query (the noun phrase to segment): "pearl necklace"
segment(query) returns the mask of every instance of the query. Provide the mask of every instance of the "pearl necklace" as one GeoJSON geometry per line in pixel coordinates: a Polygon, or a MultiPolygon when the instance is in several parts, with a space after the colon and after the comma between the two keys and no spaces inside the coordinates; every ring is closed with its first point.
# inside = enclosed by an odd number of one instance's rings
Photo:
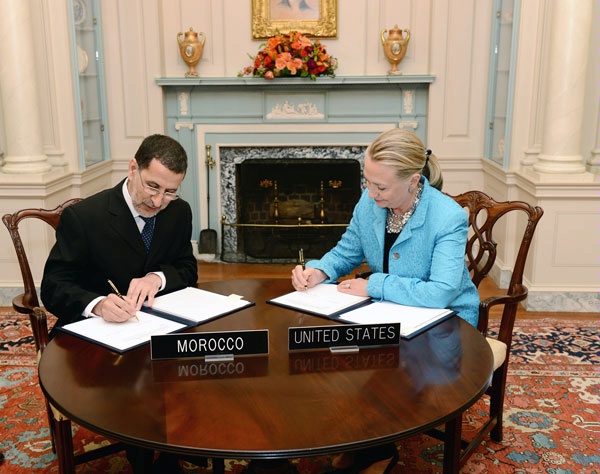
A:
{"type": "Polygon", "coordinates": [[[386,224],[386,233],[392,233],[399,234],[402,230],[405,225],[416,209],[421,197],[423,186],[420,182],[418,186],[417,192],[409,210],[404,213],[400,214],[396,214],[392,208],[388,208],[386,224]]]}

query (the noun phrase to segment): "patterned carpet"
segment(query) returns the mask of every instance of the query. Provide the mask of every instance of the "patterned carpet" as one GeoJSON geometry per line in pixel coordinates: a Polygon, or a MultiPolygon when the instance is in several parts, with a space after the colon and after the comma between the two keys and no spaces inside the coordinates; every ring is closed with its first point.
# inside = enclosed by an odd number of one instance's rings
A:
{"type": "MultiPolygon", "coordinates": [[[[600,349],[598,321],[561,321],[548,319],[519,321],[517,325],[507,389],[505,417],[505,439],[502,443],[486,442],[478,450],[460,472],[481,474],[493,473],[600,474],[600,410],[599,371],[600,349]]],[[[43,398],[38,385],[34,350],[28,318],[10,312],[0,313],[0,429],[0,448],[6,458],[0,469],[3,474],[58,473],[55,457],[51,449],[43,398]]],[[[441,473],[442,447],[439,442],[425,436],[418,436],[398,444],[400,459],[391,474],[441,473]]],[[[77,473],[131,473],[130,467],[122,453],[103,460],[78,466],[77,473]]],[[[324,457],[293,460],[300,474],[316,474],[330,470],[329,459],[324,457]]],[[[103,442],[103,438],[75,425],[74,432],[76,449],[82,449],[103,442]]],[[[467,433],[480,422],[483,402],[479,402],[465,415],[463,430],[467,433]]],[[[226,471],[239,474],[248,464],[244,461],[226,460],[226,471]]],[[[203,474],[211,470],[184,463],[185,472],[203,474]]]]}

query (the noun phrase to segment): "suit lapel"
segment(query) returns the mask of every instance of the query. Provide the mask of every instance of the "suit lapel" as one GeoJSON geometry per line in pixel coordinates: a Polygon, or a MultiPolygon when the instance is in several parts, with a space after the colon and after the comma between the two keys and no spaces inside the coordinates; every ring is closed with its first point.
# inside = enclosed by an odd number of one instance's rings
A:
{"type": "Polygon", "coordinates": [[[109,224],[114,232],[119,235],[121,239],[131,246],[134,251],[145,254],[148,253],[141,238],[139,230],[133,217],[122,195],[122,182],[114,188],[110,195],[108,206],[109,220],[109,224]]]}
{"type": "Polygon", "coordinates": [[[373,214],[372,219],[375,238],[377,239],[378,248],[383,249],[384,241],[385,234],[380,231],[379,229],[385,228],[385,221],[387,214],[387,209],[383,209],[375,204],[373,207],[373,214]]]}

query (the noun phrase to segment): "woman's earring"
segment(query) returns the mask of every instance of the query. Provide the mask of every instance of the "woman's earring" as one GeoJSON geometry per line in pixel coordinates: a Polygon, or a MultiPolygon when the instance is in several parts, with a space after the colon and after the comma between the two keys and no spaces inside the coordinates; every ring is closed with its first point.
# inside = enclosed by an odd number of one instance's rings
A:
{"type": "Polygon", "coordinates": [[[408,192],[412,194],[414,192],[414,188],[411,186],[409,186],[408,191],[408,192]]]}

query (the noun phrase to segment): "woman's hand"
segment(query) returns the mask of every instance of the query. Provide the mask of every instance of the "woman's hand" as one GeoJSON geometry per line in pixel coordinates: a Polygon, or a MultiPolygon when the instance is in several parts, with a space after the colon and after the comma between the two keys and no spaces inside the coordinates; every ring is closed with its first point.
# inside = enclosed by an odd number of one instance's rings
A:
{"type": "Polygon", "coordinates": [[[323,271],[313,268],[305,268],[303,269],[302,265],[297,265],[292,272],[292,284],[295,289],[299,291],[308,289],[324,281],[328,277],[323,271]]]}
{"type": "Polygon", "coordinates": [[[350,279],[342,281],[338,286],[338,291],[340,292],[358,296],[368,296],[367,289],[367,285],[368,279],[358,278],[356,279],[350,279]]]}

